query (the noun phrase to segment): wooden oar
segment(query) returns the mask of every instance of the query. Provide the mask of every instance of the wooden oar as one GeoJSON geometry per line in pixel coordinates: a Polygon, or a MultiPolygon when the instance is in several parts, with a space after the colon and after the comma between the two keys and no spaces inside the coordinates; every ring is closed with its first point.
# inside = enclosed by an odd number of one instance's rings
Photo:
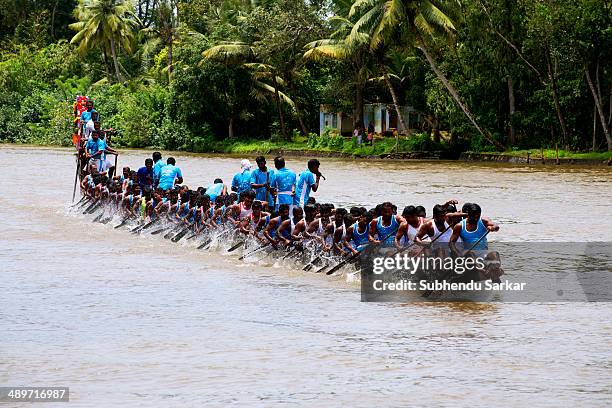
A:
{"type": "Polygon", "coordinates": [[[490,230],[487,229],[487,232],[480,237],[468,250],[464,251],[463,255],[461,256],[464,256],[470,252],[477,246],[478,246],[483,239],[489,234],[490,230]]]}
{"type": "Polygon", "coordinates": [[[187,234],[193,225],[194,224],[190,224],[172,238],[171,241],[175,243],[181,240],[183,236],[187,234]]]}
{"type": "Polygon", "coordinates": [[[270,242],[266,242],[268,243],[263,244],[259,247],[254,250],[247,253],[240,257],[239,256],[239,260],[242,260],[246,257],[256,253],[264,249],[270,245],[270,242]]]}
{"type": "Polygon", "coordinates": [[[282,257],[281,260],[283,260],[287,258],[295,251],[297,247],[295,245],[290,249],[292,250],[289,250],[287,254],[282,257]]]}
{"type": "Polygon", "coordinates": [[[91,221],[93,222],[91,223],[97,222],[101,219],[104,214],[104,211],[103,211],[91,221]]]}
{"type": "MultiPolygon", "coordinates": [[[[480,237],[468,250],[464,252],[462,256],[464,256],[471,251],[488,235],[490,231],[488,229],[487,232],[480,237]]],[[[435,291],[431,290],[427,290],[420,296],[424,297],[428,297],[435,291]]],[[[452,271],[449,271],[444,277],[444,281],[450,275],[452,274],[452,271]]],[[[440,236],[442,235],[441,233],[440,236]]]]}
{"type": "MultiPolygon", "coordinates": [[[[350,256],[344,260],[340,262],[326,273],[327,275],[331,275],[332,274],[341,268],[349,262],[357,258],[361,255],[362,251],[361,251],[356,254],[354,254],[350,256]]],[[[383,242],[387,240],[394,233],[390,233],[392,234],[389,234],[382,240],[379,242],[383,242]]],[[[367,246],[371,243],[369,243],[365,245],[367,246]]]]}
{"type": "Polygon", "coordinates": [[[89,205],[83,212],[82,215],[86,214],[99,203],[99,200],[94,200],[94,202],[89,205]]]}
{"type": "Polygon", "coordinates": [[[175,232],[181,227],[181,224],[178,224],[171,228],[169,232],[164,235],[164,239],[170,239],[175,232]]]}
{"type": "Polygon", "coordinates": [[[118,225],[114,226],[114,229],[117,229],[123,226],[134,216],[131,215],[129,215],[125,217],[124,218],[118,225]]]}
{"type": "Polygon", "coordinates": [[[210,244],[212,243],[213,239],[211,238],[207,238],[206,240],[197,247],[197,249],[207,249],[210,244]]]}
{"type": "Polygon", "coordinates": [[[245,241],[243,240],[233,246],[226,251],[228,252],[232,252],[236,250],[245,244],[245,241]]]}
{"type": "Polygon", "coordinates": [[[151,235],[156,235],[160,234],[168,229],[170,227],[164,227],[160,228],[152,232],[151,235]]]}
{"type": "Polygon", "coordinates": [[[77,163],[75,175],[74,186],[73,191],[72,202],[74,202],[75,197],[76,193],[77,183],[79,173],[80,165],[80,157],[78,154],[78,150],[77,153],[77,163]]]}
{"type": "Polygon", "coordinates": [[[80,200],[76,203],[69,206],[69,208],[73,208],[79,206],[84,200],[88,198],[89,197],[85,195],[83,196],[82,196],[80,200]]]}
{"type": "Polygon", "coordinates": [[[331,269],[325,273],[328,275],[332,274],[338,270],[351,261],[357,258],[362,253],[360,252],[355,253],[357,254],[353,254],[346,258],[331,269]]]}
{"type": "Polygon", "coordinates": [[[136,227],[129,232],[135,233],[138,233],[149,228],[150,227],[160,219],[158,218],[155,219],[148,222],[149,223],[142,224],[136,227]]]}

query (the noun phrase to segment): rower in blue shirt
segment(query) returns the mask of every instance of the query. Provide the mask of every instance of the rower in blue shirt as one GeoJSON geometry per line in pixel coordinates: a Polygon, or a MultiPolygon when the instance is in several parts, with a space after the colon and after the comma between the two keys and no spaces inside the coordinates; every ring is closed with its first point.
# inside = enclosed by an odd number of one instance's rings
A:
{"type": "Polygon", "coordinates": [[[293,207],[295,192],[296,176],[295,172],[286,168],[285,165],[285,159],[281,156],[277,156],[274,160],[276,169],[273,186],[275,189],[278,203],[277,208],[282,204],[285,204],[289,206],[289,212],[291,213],[293,207]]]}
{"type": "Polygon", "coordinates": [[[270,188],[274,183],[274,171],[267,168],[265,157],[259,156],[256,161],[258,168],[252,171],[251,172],[251,176],[250,185],[252,189],[255,189],[256,193],[255,199],[259,201],[268,203],[268,208],[273,208],[274,204],[274,198],[270,188]]]}
{"type": "Polygon", "coordinates": [[[216,198],[219,196],[225,196],[227,193],[227,188],[223,182],[222,179],[218,178],[216,179],[215,179],[213,184],[209,185],[206,189],[206,193],[210,198],[211,202],[216,202],[216,198]]]}
{"type": "Polygon", "coordinates": [[[154,164],[153,169],[153,183],[156,188],[159,184],[159,180],[161,176],[161,172],[162,168],[167,164],[162,161],[162,155],[159,151],[155,151],[152,156],[154,164]]]}
{"type": "Polygon", "coordinates": [[[162,190],[166,190],[174,188],[175,183],[179,184],[183,183],[183,177],[182,172],[180,168],[176,166],[176,160],[172,157],[167,158],[167,164],[162,168],[158,185],[162,190]]]}
{"type": "Polygon", "coordinates": [[[296,184],[294,205],[304,207],[307,203],[310,196],[310,191],[315,192],[318,190],[321,173],[319,172],[320,162],[316,159],[312,159],[308,161],[308,169],[300,173],[296,184]]]}
{"type": "Polygon", "coordinates": [[[241,193],[251,190],[251,170],[250,172],[251,165],[250,161],[244,158],[241,162],[241,172],[235,174],[232,180],[231,190],[237,193],[239,198],[241,193]]]}

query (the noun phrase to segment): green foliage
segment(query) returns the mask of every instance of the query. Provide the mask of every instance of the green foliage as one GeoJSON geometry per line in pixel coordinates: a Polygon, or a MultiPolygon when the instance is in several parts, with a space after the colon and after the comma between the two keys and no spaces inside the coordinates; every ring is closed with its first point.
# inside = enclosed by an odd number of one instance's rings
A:
{"type": "MultiPolygon", "coordinates": [[[[612,30],[610,5],[605,0],[580,0],[573,2],[558,0],[485,0],[462,2],[435,2],[404,0],[378,0],[338,2],[287,0],[245,1],[229,0],[149,1],[150,9],[131,7],[140,3],[115,0],[68,1],[0,0],[0,141],[65,145],[70,143],[72,102],[78,93],[94,97],[104,128],[113,127],[118,133],[114,141],[122,146],[204,151],[250,151],[286,147],[371,155],[392,152],[396,147],[394,138],[376,139],[374,146],[364,146],[327,129],[322,136],[306,133],[319,128],[319,109],[322,103],[348,115],[358,112],[358,100],[391,104],[391,94],[380,72],[387,72],[400,104],[412,106],[428,119],[407,138],[401,136],[398,150],[492,151],[491,138],[509,146],[510,150],[559,146],[582,151],[593,148],[593,95],[585,79],[589,72],[602,105],[605,124],[610,127],[612,76],[612,30]],[[202,60],[203,51],[232,42],[246,44],[251,54],[248,59],[202,60]],[[448,91],[450,83],[475,119],[487,132],[484,138],[448,91]],[[434,127],[453,136],[436,144],[429,135],[434,127]],[[282,113],[286,129],[300,129],[284,138],[279,120],[282,113]],[[272,79],[276,79],[283,103],[278,109],[272,79]],[[422,47],[429,49],[433,63],[426,59],[422,47]],[[437,66],[447,84],[431,68],[437,66]],[[113,57],[111,39],[115,40],[116,49],[113,57]],[[509,109],[512,94],[515,110],[509,109]]],[[[599,115],[595,117],[595,150],[609,147],[599,115]]]]}

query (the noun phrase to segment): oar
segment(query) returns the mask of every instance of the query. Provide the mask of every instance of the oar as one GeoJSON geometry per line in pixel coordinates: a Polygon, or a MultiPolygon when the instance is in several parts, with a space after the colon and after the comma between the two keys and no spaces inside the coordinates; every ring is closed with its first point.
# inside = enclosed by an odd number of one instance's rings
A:
{"type": "Polygon", "coordinates": [[[341,268],[345,265],[358,257],[361,253],[362,252],[358,252],[354,254],[353,254],[346,258],[331,269],[325,273],[328,275],[332,274],[341,268]]]}
{"type": "MultiPolygon", "coordinates": [[[[208,249],[212,243],[214,238],[210,237],[212,238],[208,238],[207,240],[197,247],[197,249],[208,249]]],[[[218,239],[227,233],[231,231],[230,230],[226,230],[222,232],[216,237],[218,239]]]]}
{"type": "Polygon", "coordinates": [[[79,173],[80,165],[80,156],[78,156],[78,150],[77,153],[77,164],[76,168],[74,184],[73,191],[72,202],[74,202],[75,197],[76,193],[77,183],[79,173]]]}
{"type": "Polygon", "coordinates": [[[181,240],[183,236],[185,236],[193,226],[193,224],[190,224],[172,238],[171,241],[175,243],[181,240]]]}
{"type": "Polygon", "coordinates": [[[93,222],[91,223],[97,222],[101,219],[104,214],[104,211],[103,211],[91,221],[93,222]]]}
{"type": "Polygon", "coordinates": [[[210,244],[211,244],[213,240],[212,238],[208,238],[198,246],[197,249],[207,249],[210,244]]]}
{"type": "Polygon", "coordinates": [[[142,224],[136,227],[129,232],[135,233],[138,233],[149,228],[150,227],[160,219],[157,218],[155,219],[148,222],[149,223],[142,224]]]}
{"type": "Polygon", "coordinates": [[[477,246],[478,246],[483,239],[489,234],[490,230],[487,229],[487,232],[480,237],[468,250],[464,252],[462,256],[464,256],[470,252],[477,246]]]}
{"type": "Polygon", "coordinates": [[[270,242],[266,242],[268,243],[263,244],[259,247],[254,250],[247,253],[240,257],[239,260],[242,260],[247,257],[260,251],[264,249],[270,245],[270,242]]]}
{"type": "Polygon", "coordinates": [[[83,212],[82,214],[86,214],[88,213],[90,209],[94,208],[99,202],[99,200],[95,200],[94,198],[94,202],[89,205],[83,212]]]}
{"type": "Polygon", "coordinates": [[[164,227],[160,228],[152,232],[151,235],[156,235],[160,234],[168,229],[168,227],[164,227]]]}
{"type": "Polygon", "coordinates": [[[82,202],[82,203],[75,206],[77,209],[81,209],[87,206],[88,205],[90,205],[93,199],[93,198],[89,196],[85,196],[88,198],[82,202]]]}
{"type": "Polygon", "coordinates": [[[134,216],[131,215],[129,215],[125,217],[124,218],[118,225],[114,226],[114,229],[117,229],[123,226],[134,216]]]}
{"type": "Polygon", "coordinates": [[[170,239],[175,232],[180,228],[181,224],[178,224],[171,228],[169,232],[164,235],[164,239],[170,239]]]}
{"type": "Polygon", "coordinates": [[[88,211],[87,212],[88,214],[92,214],[100,208],[102,204],[103,204],[101,199],[99,199],[95,206],[88,211]]]}
{"type": "Polygon", "coordinates": [[[84,195],[83,195],[80,200],[76,203],[69,206],[69,208],[73,208],[79,206],[84,200],[88,198],[88,196],[84,195]]]}
{"type": "MultiPolygon", "coordinates": [[[[464,256],[471,251],[488,235],[490,231],[488,229],[487,232],[480,237],[468,250],[464,252],[462,256],[464,256]]],[[[424,297],[428,297],[435,291],[431,290],[427,290],[420,296],[424,297]]],[[[446,275],[445,273],[444,279],[446,279],[452,272],[453,271],[449,271],[446,275]]],[[[442,235],[441,233],[440,236],[442,235]]]]}
{"type": "Polygon", "coordinates": [[[232,252],[236,250],[245,244],[245,241],[243,240],[233,246],[226,251],[228,252],[232,252]]]}
{"type": "MultiPolygon", "coordinates": [[[[359,252],[350,256],[339,263],[327,272],[326,274],[329,275],[333,274],[335,272],[351,261],[357,258],[361,255],[362,251],[359,252]]],[[[389,234],[382,240],[379,242],[383,242],[390,237],[390,236],[394,234],[392,233],[390,234],[389,234]]],[[[369,242],[366,246],[370,244],[369,242]]],[[[406,249],[408,248],[403,248],[406,249]]]]}
{"type": "Polygon", "coordinates": [[[287,258],[295,251],[297,247],[295,245],[290,249],[292,250],[289,250],[287,254],[282,257],[281,260],[283,260],[287,258]]]}

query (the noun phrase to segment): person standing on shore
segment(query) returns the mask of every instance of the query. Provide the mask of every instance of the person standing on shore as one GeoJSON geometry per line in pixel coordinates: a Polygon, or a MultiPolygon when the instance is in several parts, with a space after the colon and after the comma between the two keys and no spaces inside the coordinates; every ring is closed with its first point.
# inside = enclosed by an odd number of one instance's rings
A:
{"type": "Polygon", "coordinates": [[[311,191],[317,192],[321,176],[319,169],[321,163],[316,159],[312,159],[308,161],[308,168],[301,173],[300,174],[296,185],[294,205],[303,207],[307,204],[311,191]]]}
{"type": "Polygon", "coordinates": [[[276,207],[278,208],[281,204],[285,204],[289,206],[289,213],[291,213],[294,205],[294,201],[296,182],[296,173],[286,168],[285,165],[285,159],[281,156],[277,156],[274,160],[276,169],[273,186],[276,191],[276,195],[278,203],[276,207]]]}
{"type": "Polygon", "coordinates": [[[374,124],[371,120],[368,125],[367,134],[367,140],[369,145],[373,145],[373,140],[374,138],[375,128],[374,124]]]}
{"type": "Polygon", "coordinates": [[[274,205],[274,198],[271,190],[271,186],[274,182],[274,171],[270,169],[267,169],[265,157],[263,156],[257,156],[256,161],[258,168],[251,172],[251,188],[256,191],[256,199],[263,203],[267,203],[268,208],[272,209],[274,205]]]}

